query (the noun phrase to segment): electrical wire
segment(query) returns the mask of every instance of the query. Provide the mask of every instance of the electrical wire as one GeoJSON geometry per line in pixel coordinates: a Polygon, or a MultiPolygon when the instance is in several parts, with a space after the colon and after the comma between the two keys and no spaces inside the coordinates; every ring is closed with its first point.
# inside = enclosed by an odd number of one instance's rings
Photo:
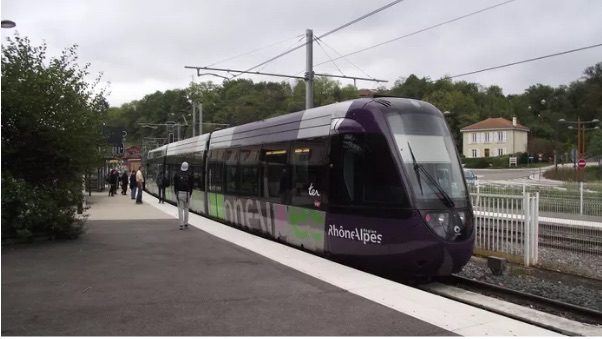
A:
{"type": "MultiPolygon", "coordinates": [[[[428,27],[394,38],[375,45],[370,46],[357,51],[346,54],[339,57],[333,60],[336,60],[353,55],[396,41],[405,38],[445,25],[451,23],[461,20],[480,13],[499,7],[511,3],[517,0],[509,0],[504,2],[500,3],[460,16],[428,27]]],[[[325,61],[320,63],[313,65],[315,67],[331,61],[325,61]]]]}
{"type": "Polygon", "coordinates": [[[534,58],[523,60],[492,67],[486,68],[480,70],[459,74],[451,76],[444,77],[444,79],[451,79],[455,78],[479,73],[492,70],[499,69],[520,64],[539,60],[571,53],[593,48],[600,47],[602,46],[602,43],[597,44],[560,52],[534,58]]]}
{"type": "MultiPolygon", "coordinates": [[[[373,77],[347,58],[345,58],[343,57],[345,61],[352,65],[355,68],[361,72],[369,78],[373,78],[373,77]]],[[[342,56],[343,55],[331,46],[321,39],[318,39],[323,45],[329,48],[334,51],[334,52],[340,56],[342,56]]],[[[327,55],[332,61],[334,65],[335,64],[334,60],[332,60],[326,51],[324,51],[327,55]]]]}
{"type": "MultiPolygon", "coordinates": [[[[331,61],[332,59],[325,49],[323,48],[322,43],[323,41],[320,39],[316,39],[316,41],[318,45],[331,61]]],[[[332,62],[333,64],[341,74],[341,75],[345,75],[341,69],[339,67],[333,60],[332,62]]]]}
{"type": "MultiPolygon", "coordinates": [[[[302,34],[296,37],[299,38],[287,47],[287,48],[291,48],[292,46],[296,44],[300,41],[304,39],[304,34],[302,34]]],[[[265,64],[256,71],[261,71],[265,69],[265,68],[269,65],[265,64]]],[[[238,75],[240,75],[239,73],[238,75]]]]}
{"type": "MultiPolygon", "coordinates": [[[[396,0],[392,2],[375,10],[356,19],[351,21],[328,32],[318,37],[321,38],[336,32],[368,17],[390,7],[405,0],[396,0]]],[[[303,47],[309,43],[307,42],[304,43],[286,51],[272,58],[265,61],[244,71],[247,72],[264,65],[290,53],[303,47]]],[[[231,79],[239,75],[235,75],[229,79],[231,79]]]]}
{"type": "Polygon", "coordinates": [[[227,61],[235,59],[252,54],[259,51],[273,46],[278,45],[291,40],[301,38],[305,35],[301,34],[295,36],[291,38],[288,38],[284,40],[257,48],[250,51],[239,54],[213,63],[206,66],[204,67],[210,67],[224,62],[227,61]]]}

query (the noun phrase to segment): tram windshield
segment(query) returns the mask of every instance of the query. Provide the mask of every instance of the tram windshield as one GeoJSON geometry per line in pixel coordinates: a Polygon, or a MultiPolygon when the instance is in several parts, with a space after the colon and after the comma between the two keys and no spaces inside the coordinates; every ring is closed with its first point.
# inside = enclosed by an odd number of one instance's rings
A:
{"type": "Polygon", "coordinates": [[[462,172],[457,156],[456,150],[451,136],[443,118],[438,116],[422,113],[388,113],[387,119],[393,134],[411,185],[417,200],[440,200],[447,205],[453,204],[452,200],[458,202],[465,200],[467,194],[462,172]]]}

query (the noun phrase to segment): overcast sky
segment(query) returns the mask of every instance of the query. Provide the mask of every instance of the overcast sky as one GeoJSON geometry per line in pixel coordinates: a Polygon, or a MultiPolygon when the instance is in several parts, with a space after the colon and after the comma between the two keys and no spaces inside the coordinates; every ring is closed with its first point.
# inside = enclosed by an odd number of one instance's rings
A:
{"type": "MultiPolygon", "coordinates": [[[[65,48],[77,43],[81,64],[90,62],[93,75],[103,72],[102,80],[110,85],[109,103],[115,107],[158,91],[187,87],[190,81],[213,81],[221,84],[222,79],[210,76],[197,77],[196,72],[183,66],[207,66],[228,58],[267,46],[254,53],[218,63],[212,66],[234,69],[247,69],[299,44],[307,29],[312,29],[316,37],[394,1],[389,0],[56,0],[1,0],[1,18],[16,21],[17,28],[2,30],[2,43],[17,30],[21,36],[28,36],[36,45],[47,42],[49,54],[56,56],[65,48]]],[[[505,0],[406,0],[324,38],[321,46],[314,44],[315,73],[345,74],[350,76],[369,77],[388,80],[387,87],[393,86],[395,80],[414,74],[435,80],[447,75],[454,75],[531,58],[602,43],[602,0],[518,0],[479,14],[332,62],[322,63],[332,58],[357,51],[499,3],[505,0]]],[[[506,94],[520,93],[530,86],[539,83],[554,86],[569,83],[580,78],[585,68],[602,61],[602,47],[454,79],[480,83],[485,86],[500,85],[506,94]]],[[[302,48],[259,69],[264,72],[303,75],[305,68],[305,49],[302,48]]],[[[245,75],[255,81],[281,81],[287,79],[245,75]]],[[[379,86],[374,82],[358,81],[358,88],[374,88],[379,86]]],[[[339,80],[342,85],[351,84],[351,80],[339,80]]]]}

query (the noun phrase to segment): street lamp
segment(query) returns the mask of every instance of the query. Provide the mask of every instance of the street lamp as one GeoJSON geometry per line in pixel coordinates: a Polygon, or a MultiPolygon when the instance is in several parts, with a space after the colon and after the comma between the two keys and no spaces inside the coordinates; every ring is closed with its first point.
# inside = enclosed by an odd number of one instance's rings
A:
{"type": "Polygon", "coordinates": [[[579,116],[576,121],[568,121],[564,119],[559,119],[558,122],[561,123],[572,124],[576,124],[576,127],[571,125],[567,129],[577,129],[577,155],[579,159],[583,159],[585,154],[585,130],[590,130],[599,129],[599,126],[587,127],[583,125],[597,124],[601,121],[599,119],[595,119],[588,121],[581,121],[579,116]]]}

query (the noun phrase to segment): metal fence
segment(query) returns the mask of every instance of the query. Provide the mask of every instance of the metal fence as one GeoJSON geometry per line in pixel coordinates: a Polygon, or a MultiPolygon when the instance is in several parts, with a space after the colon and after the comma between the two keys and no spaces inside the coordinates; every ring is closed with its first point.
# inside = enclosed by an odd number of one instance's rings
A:
{"type": "Polygon", "coordinates": [[[475,254],[486,256],[490,255],[507,258],[511,262],[520,263],[526,266],[535,265],[540,267],[602,280],[602,222],[582,220],[568,217],[564,218],[544,217],[540,215],[541,205],[541,199],[538,192],[533,193],[527,192],[521,195],[508,195],[484,193],[471,193],[471,198],[475,216],[475,254]]]}
{"type": "Polygon", "coordinates": [[[602,217],[602,184],[589,184],[581,182],[573,182],[571,183],[566,183],[561,186],[516,185],[484,184],[478,184],[470,187],[471,193],[482,194],[481,193],[503,195],[522,195],[525,193],[530,193],[539,192],[540,196],[539,210],[541,214],[566,214],[602,217]]]}
{"type": "Polygon", "coordinates": [[[475,218],[475,250],[477,254],[502,256],[514,262],[522,263],[526,266],[538,264],[538,247],[537,243],[538,235],[538,193],[527,193],[523,195],[506,195],[478,194],[471,194],[471,196],[475,218]]]}

